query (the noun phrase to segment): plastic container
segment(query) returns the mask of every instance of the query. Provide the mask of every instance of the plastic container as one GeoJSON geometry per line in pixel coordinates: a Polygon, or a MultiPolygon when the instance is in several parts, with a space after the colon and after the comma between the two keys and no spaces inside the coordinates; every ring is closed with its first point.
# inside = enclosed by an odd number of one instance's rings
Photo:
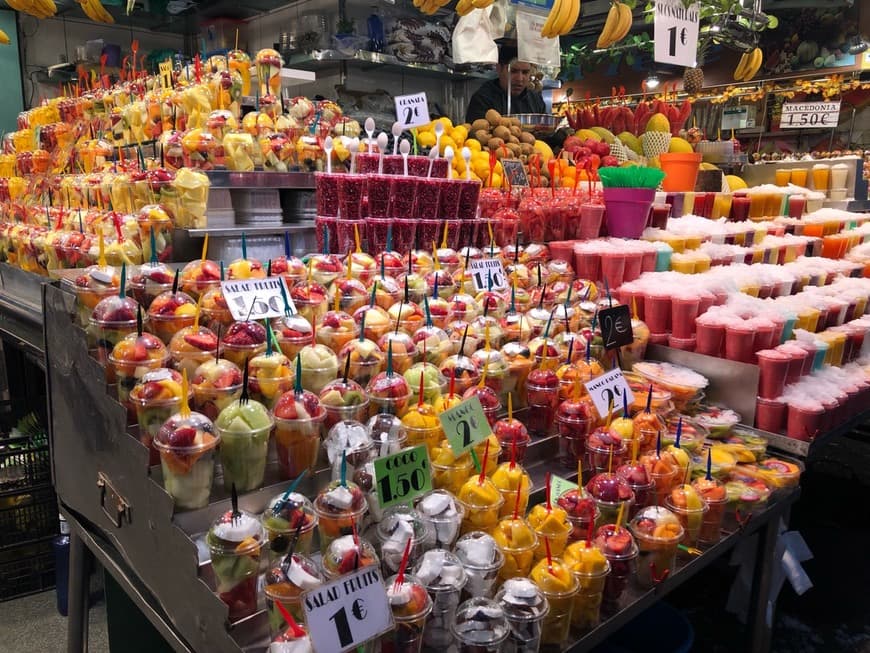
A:
{"type": "Polygon", "coordinates": [[[662,169],[666,174],[662,184],[663,189],[667,192],[690,192],[694,191],[702,156],[700,153],[664,153],[659,156],[662,169]]]}

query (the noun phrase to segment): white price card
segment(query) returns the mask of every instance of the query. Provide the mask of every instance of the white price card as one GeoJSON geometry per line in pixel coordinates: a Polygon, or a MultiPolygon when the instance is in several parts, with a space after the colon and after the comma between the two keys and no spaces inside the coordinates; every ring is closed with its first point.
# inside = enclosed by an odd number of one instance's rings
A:
{"type": "Polygon", "coordinates": [[[267,319],[281,316],[285,314],[285,297],[291,313],[296,313],[284,276],[261,279],[233,280],[221,282],[222,292],[228,308],[234,319],[241,321],[267,319]]]}
{"type": "Polygon", "coordinates": [[[478,292],[490,290],[502,291],[508,288],[507,278],[501,260],[486,258],[488,259],[477,259],[469,262],[469,268],[475,289],[478,292]]]}
{"type": "Polygon", "coordinates": [[[620,368],[616,368],[584,384],[600,416],[607,416],[612,403],[614,414],[623,410],[623,396],[625,396],[625,402],[630,405],[634,400],[633,394],[620,368]]]}
{"type": "Polygon", "coordinates": [[[394,97],[397,120],[404,128],[412,128],[428,124],[430,121],[427,98],[425,91],[411,95],[403,95],[394,97]]]}
{"type": "Polygon", "coordinates": [[[654,27],[654,61],[664,63],[688,67],[696,66],[700,8],[698,2],[686,7],[682,0],[655,0],[654,27]]]}
{"type": "Polygon", "coordinates": [[[816,101],[814,102],[787,102],[783,104],[780,122],[780,129],[834,128],[838,125],[841,101],[816,101]]]}
{"type": "Polygon", "coordinates": [[[393,628],[392,612],[381,573],[377,566],[369,566],[303,593],[302,604],[312,644],[316,653],[338,653],[351,650],[393,628]]]}

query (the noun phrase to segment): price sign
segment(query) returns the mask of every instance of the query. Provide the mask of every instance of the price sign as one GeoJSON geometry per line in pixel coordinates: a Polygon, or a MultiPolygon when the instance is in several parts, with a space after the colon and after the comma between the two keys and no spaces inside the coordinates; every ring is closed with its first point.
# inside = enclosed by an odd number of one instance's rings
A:
{"type": "Polygon", "coordinates": [[[614,414],[623,410],[623,396],[625,396],[627,404],[632,404],[634,400],[633,394],[620,369],[616,368],[584,384],[590,396],[599,415],[606,416],[612,403],[614,414]]]}
{"type": "Polygon", "coordinates": [[[820,102],[788,102],[783,104],[780,125],[780,129],[823,128],[833,128],[838,125],[841,101],[820,102]]]}
{"type": "Polygon", "coordinates": [[[599,311],[599,322],[601,329],[605,349],[610,350],[632,344],[633,340],[633,335],[630,312],[627,305],[621,305],[599,311]]]}
{"type": "Polygon", "coordinates": [[[698,2],[686,7],[682,0],[655,0],[654,29],[654,61],[664,63],[688,67],[695,67],[696,59],[699,30],[699,6],[698,2]]]}
{"type": "Polygon", "coordinates": [[[469,262],[469,269],[472,275],[473,283],[477,292],[486,291],[490,289],[499,291],[508,289],[507,278],[501,261],[494,259],[477,259],[469,262]]]}
{"type": "Polygon", "coordinates": [[[444,412],[439,415],[443,430],[453,452],[458,455],[466,451],[475,445],[487,439],[492,432],[478,397],[473,397],[444,412]]]}
{"type": "Polygon", "coordinates": [[[163,89],[172,89],[172,60],[166,60],[158,64],[160,76],[161,85],[163,89]]]}
{"type": "Polygon", "coordinates": [[[377,566],[369,566],[302,594],[302,602],[305,618],[314,650],[318,653],[337,653],[352,650],[361,644],[393,628],[392,613],[381,574],[377,566]]]}
{"type": "Polygon", "coordinates": [[[523,162],[516,160],[505,159],[501,161],[504,172],[511,186],[521,186],[528,187],[529,183],[523,162]]]}
{"type": "Polygon", "coordinates": [[[555,475],[550,475],[551,501],[555,502],[556,500],[569,491],[578,489],[578,484],[555,475]]]}
{"type": "Polygon", "coordinates": [[[284,276],[261,279],[255,279],[228,281],[221,281],[221,287],[226,303],[234,319],[239,320],[257,320],[283,316],[285,312],[284,296],[286,295],[291,312],[296,312],[284,276]],[[282,286],[285,291],[282,295],[282,286]]]}
{"type": "Polygon", "coordinates": [[[418,496],[427,493],[432,489],[431,469],[427,448],[424,444],[413,448],[404,449],[394,454],[375,459],[374,464],[375,481],[381,507],[385,508],[398,503],[407,503],[418,496]]]}
{"type": "Polygon", "coordinates": [[[410,128],[428,124],[430,120],[426,92],[422,92],[411,95],[396,96],[394,100],[397,119],[403,128],[410,128]]]}

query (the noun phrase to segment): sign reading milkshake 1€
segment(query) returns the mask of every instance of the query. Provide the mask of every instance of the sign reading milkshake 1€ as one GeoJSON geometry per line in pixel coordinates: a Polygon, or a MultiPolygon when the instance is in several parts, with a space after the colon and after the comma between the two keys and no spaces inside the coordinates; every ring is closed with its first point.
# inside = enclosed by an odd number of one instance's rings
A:
{"type": "MultiPolygon", "coordinates": [[[[302,594],[302,605],[313,648],[318,653],[337,653],[351,650],[393,628],[392,612],[381,573],[377,566],[367,566],[354,573],[343,575],[333,582],[321,585],[302,594]]],[[[343,559],[339,564],[343,566],[347,563],[343,559]]],[[[355,555],[354,551],[349,551],[348,555],[355,555]]]]}
{"type": "Polygon", "coordinates": [[[407,503],[417,497],[428,492],[432,489],[431,467],[429,461],[428,451],[425,445],[406,449],[374,460],[374,471],[379,503],[384,508],[400,503],[407,503]]]}
{"type": "Polygon", "coordinates": [[[595,378],[584,384],[600,416],[607,416],[611,405],[615,414],[623,410],[623,395],[628,405],[633,404],[634,396],[619,367],[608,372],[595,378]]]}
{"type": "Polygon", "coordinates": [[[459,455],[477,444],[486,440],[492,432],[483,410],[481,402],[476,395],[439,415],[443,430],[450,446],[455,454],[459,455]]]}
{"type": "Polygon", "coordinates": [[[426,92],[422,92],[411,95],[396,96],[394,99],[397,119],[403,128],[410,128],[428,124],[430,120],[426,92]]]}
{"type": "Polygon", "coordinates": [[[296,313],[284,276],[261,279],[233,280],[221,282],[222,292],[228,308],[234,319],[242,321],[267,319],[281,316],[285,314],[285,297],[291,313],[296,313]]]}

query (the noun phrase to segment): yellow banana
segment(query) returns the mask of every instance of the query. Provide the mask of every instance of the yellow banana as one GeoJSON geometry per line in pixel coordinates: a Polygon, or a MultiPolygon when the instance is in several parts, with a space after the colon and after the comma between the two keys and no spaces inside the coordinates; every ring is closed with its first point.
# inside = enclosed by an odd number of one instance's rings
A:
{"type": "Polygon", "coordinates": [[[555,0],[548,14],[544,24],[541,29],[541,37],[550,38],[554,35],[554,28],[562,5],[566,0],[555,0]]]}
{"type": "Polygon", "coordinates": [[[557,34],[564,35],[569,33],[576,23],[579,17],[581,6],[580,0],[572,0],[571,7],[563,24],[560,25],[557,29],[557,34]]]}
{"type": "Polygon", "coordinates": [[[11,40],[7,33],[1,29],[0,30],[0,44],[10,44],[11,40]]]}
{"type": "Polygon", "coordinates": [[[614,42],[613,37],[619,24],[620,12],[618,8],[617,3],[613,3],[609,11],[603,28],[596,45],[597,48],[606,48],[614,42]]]}
{"type": "Polygon", "coordinates": [[[559,36],[564,33],[564,28],[570,17],[577,2],[577,0],[563,0],[560,5],[557,15],[551,29],[551,37],[559,36]]]}
{"type": "Polygon", "coordinates": [[[748,63],[742,77],[741,76],[742,81],[749,81],[756,75],[760,68],[763,61],[763,54],[760,48],[756,47],[750,54],[748,58],[748,63]]]}
{"type": "Polygon", "coordinates": [[[633,20],[632,12],[629,6],[623,3],[618,3],[617,6],[619,14],[619,21],[617,29],[613,39],[613,43],[616,43],[625,38],[630,31],[632,26],[633,20]]]}
{"type": "Polygon", "coordinates": [[[749,53],[744,53],[741,57],[737,66],[734,71],[733,76],[734,81],[741,81],[748,67],[749,59],[749,53]]]}
{"type": "Polygon", "coordinates": [[[474,8],[470,0],[459,0],[456,6],[456,11],[460,16],[464,16],[470,13],[474,8]]]}

